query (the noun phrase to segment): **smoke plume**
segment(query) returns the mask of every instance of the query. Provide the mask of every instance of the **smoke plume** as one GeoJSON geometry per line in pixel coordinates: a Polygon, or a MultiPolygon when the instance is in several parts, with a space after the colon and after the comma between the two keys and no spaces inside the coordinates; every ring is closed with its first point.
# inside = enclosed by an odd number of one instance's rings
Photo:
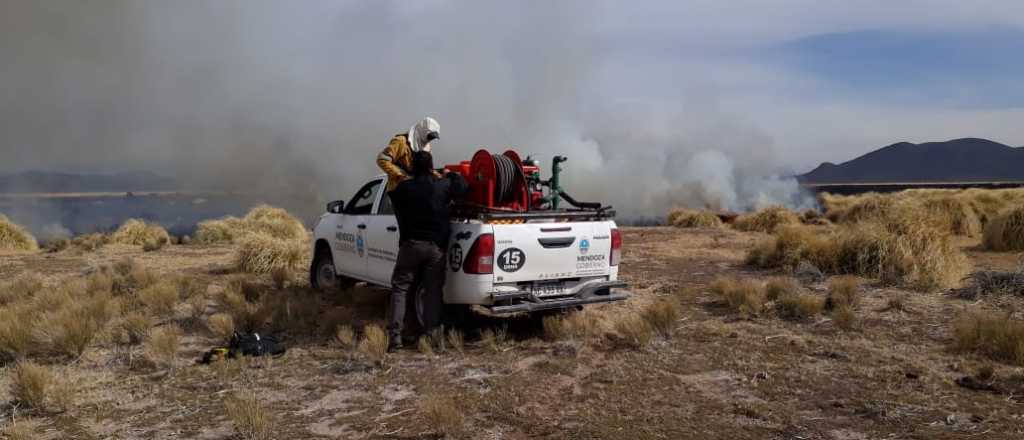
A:
{"type": "MultiPolygon", "coordinates": [[[[225,190],[322,200],[348,197],[359,183],[378,173],[372,160],[391,137],[427,114],[441,121],[442,140],[435,146],[436,163],[464,161],[480,146],[498,151],[511,147],[541,159],[545,169],[551,155],[568,155],[566,182],[574,197],[613,204],[626,216],[662,215],[671,204],[741,210],[779,202],[796,207],[808,203],[788,174],[835,157],[930,131],[932,123],[910,123],[905,130],[862,128],[894,116],[854,105],[819,106],[806,92],[822,85],[804,75],[743,58],[743,51],[823,30],[859,28],[876,18],[840,7],[816,21],[798,13],[794,21],[777,9],[804,11],[796,1],[779,8],[746,5],[753,17],[741,26],[711,2],[653,4],[638,8],[614,2],[337,1],[201,0],[25,0],[0,3],[0,172],[34,169],[103,172],[146,170],[175,178],[187,189],[225,190]],[[834,131],[807,125],[806,119],[828,114],[836,121],[860,121],[842,127],[849,136],[835,140],[834,131]],[[793,29],[779,29],[779,22],[791,22],[793,29]]],[[[962,114],[947,114],[949,131],[976,123],[962,114]]],[[[913,7],[883,15],[887,21],[917,20],[913,7]]]]}

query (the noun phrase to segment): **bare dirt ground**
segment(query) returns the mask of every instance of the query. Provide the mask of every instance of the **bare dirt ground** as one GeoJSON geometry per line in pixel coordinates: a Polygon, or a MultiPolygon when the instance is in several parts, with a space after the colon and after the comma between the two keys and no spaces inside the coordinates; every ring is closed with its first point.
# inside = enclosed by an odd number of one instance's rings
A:
{"type": "MultiPolygon", "coordinates": [[[[744,267],[743,253],[764,235],[714,229],[626,228],[622,276],[633,284],[634,298],[625,303],[598,306],[583,313],[598,320],[637,310],[661,296],[679,300],[682,313],[672,339],[658,339],[643,349],[624,347],[605,338],[548,341],[538,319],[516,319],[505,322],[511,338],[495,350],[480,344],[474,328],[468,328],[466,349],[425,356],[414,349],[392,354],[381,368],[339,348],[329,337],[289,339],[289,352],[283,356],[195,366],[202,352],[221,343],[200,325],[188,329],[178,365],[172,370],[128,365],[111,347],[93,347],[63,371],[74,376],[79,389],[76,406],[65,412],[25,413],[5,404],[0,409],[4,421],[35,419],[40,439],[241,439],[224,410],[224,399],[240,390],[254,392],[272,415],[274,439],[439,438],[439,422],[424,405],[440,399],[453,405],[463,417],[452,437],[491,439],[669,439],[692,438],[749,439],[853,439],[1024,438],[1024,397],[1005,390],[1024,393],[1024,371],[1019,367],[949,350],[951,322],[966,307],[980,307],[997,312],[1022,310],[1021,297],[969,302],[939,292],[924,294],[865,284],[856,330],[839,330],[826,315],[801,322],[784,321],[770,314],[746,320],[728,311],[706,287],[716,276],[725,275],[762,279],[775,274],[744,267]],[[956,379],[974,374],[984,366],[992,366],[1002,392],[968,390],[955,384],[956,379]],[[886,309],[891,297],[903,298],[904,311],[886,309]]],[[[232,246],[173,246],[151,253],[113,245],[92,253],[0,254],[0,278],[8,279],[26,271],[39,272],[55,283],[129,256],[162,274],[186,274],[212,282],[210,290],[222,289],[231,275],[232,246]]],[[[382,323],[385,291],[361,289],[348,298],[332,298],[330,307],[348,312],[357,328],[368,322],[382,323]]],[[[977,268],[1014,269],[1018,256],[976,251],[976,241],[964,240],[963,245],[977,268]]],[[[0,401],[7,402],[8,369],[0,371],[0,401]]],[[[824,282],[809,288],[824,296],[824,282]]]]}

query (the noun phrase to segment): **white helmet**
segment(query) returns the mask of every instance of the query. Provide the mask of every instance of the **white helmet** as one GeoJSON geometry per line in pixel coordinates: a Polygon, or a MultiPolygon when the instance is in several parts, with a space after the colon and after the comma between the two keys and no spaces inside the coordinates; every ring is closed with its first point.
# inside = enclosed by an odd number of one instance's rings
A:
{"type": "Polygon", "coordinates": [[[407,137],[409,144],[413,151],[431,151],[431,141],[439,138],[439,123],[434,119],[430,117],[426,117],[410,128],[407,137]]]}

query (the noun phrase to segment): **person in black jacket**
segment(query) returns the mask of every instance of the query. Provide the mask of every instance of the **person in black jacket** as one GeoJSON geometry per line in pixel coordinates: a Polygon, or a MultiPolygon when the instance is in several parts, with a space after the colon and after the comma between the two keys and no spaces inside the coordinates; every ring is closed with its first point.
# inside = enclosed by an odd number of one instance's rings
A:
{"type": "Polygon", "coordinates": [[[408,295],[411,287],[418,280],[423,289],[424,303],[440,307],[446,266],[445,252],[450,232],[450,207],[453,200],[460,199],[467,190],[467,182],[457,173],[449,173],[438,179],[433,172],[433,163],[431,153],[427,151],[418,151],[413,154],[413,177],[402,182],[389,194],[391,198],[399,228],[399,249],[396,263],[392,276],[392,288],[388,323],[389,349],[401,348],[402,343],[401,336],[408,295]]]}

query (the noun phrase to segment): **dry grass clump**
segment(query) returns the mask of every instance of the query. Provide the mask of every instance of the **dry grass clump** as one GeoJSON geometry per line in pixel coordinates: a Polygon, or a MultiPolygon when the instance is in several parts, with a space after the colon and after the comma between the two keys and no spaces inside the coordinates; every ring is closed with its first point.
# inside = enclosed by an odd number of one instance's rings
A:
{"type": "Polygon", "coordinates": [[[356,346],[356,336],[354,331],[350,325],[340,325],[336,327],[334,338],[337,343],[345,350],[353,350],[356,346]]]}
{"type": "Polygon", "coordinates": [[[283,209],[261,204],[249,211],[244,218],[228,217],[216,220],[210,220],[199,223],[194,239],[196,242],[205,244],[225,242],[234,242],[252,234],[262,234],[280,240],[305,242],[308,238],[308,232],[302,223],[283,209]]]}
{"type": "Polygon", "coordinates": [[[118,314],[120,307],[110,292],[99,292],[91,294],[82,294],[82,285],[72,284],[63,289],[54,291],[52,295],[41,295],[37,297],[37,322],[35,330],[37,342],[50,351],[72,357],[79,357],[91,343],[99,337],[111,319],[118,314]]]}
{"type": "Polygon", "coordinates": [[[244,393],[231,396],[225,400],[225,411],[240,435],[247,440],[269,440],[273,438],[273,432],[274,422],[271,414],[260,402],[255,393],[244,393]]]}
{"type": "Polygon", "coordinates": [[[23,227],[12,222],[4,215],[0,213],[0,251],[33,251],[39,248],[38,243],[35,238],[23,227]]]}
{"type": "Polygon", "coordinates": [[[883,219],[890,215],[896,208],[896,201],[892,196],[873,193],[862,194],[864,195],[843,197],[823,196],[822,200],[826,210],[826,217],[831,221],[837,223],[852,223],[883,219]]]}
{"type": "Polygon", "coordinates": [[[774,277],[769,279],[765,286],[765,294],[767,300],[772,301],[784,296],[799,293],[801,287],[798,281],[791,277],[774,277]]]}
{"type": "Polygon", "coordinates": [[[982,225],[978,215],[970,203],[962,197],[946,196],[924,200],[922,205],[928,215],[934,218],[938,218],[947,226],[950,233],[961,236],[976,237],[981,233],[982,225]]]}
{"type": "Polygon", "coordinates": [[[770,233],[774,231],[781,226],[785,225],[800,224],[800,218],[796,214],[782,206],[774,206],[762,209],[754,213],[739,216],[732,225],[737,229],[743,231],[754,231],[770,233]]]}
{"type": "Polygon", "coordinates": [[[1020,206],[1015,208],[1004,211],[992,219],[986,224],[983,234],[983,244],[986,249],[996,251],[1015,251],[1024,250],[1024,206],[1020,206]]]}
{"type": "Polygon", "coordinates": [[[37,434],[39,423],[33,420],[16,420],[0,429],[0,436],[9,440],[36,440],[40,436],[37,434]]]}
{"type": "Polygon", "coordinates": [[[577,339],[584,340],[598,336],[601,330],[597,315],[588,309],[578,312],[574,312],[561,316],[557,315],[547,316],[544,317],[542,323],[545,338],[552,341],[577,339]]]}
{"type": "Polygon", "coordinates": [[[240,270],[253,273],[268,273],[279,270],[301,269],[306,257],[306,243],[302,241],[277,239],[265,234],[251,234],[242,239],[235,256],[235,264],[240,270]]]}
{"type": "Polygon", "coordinates": [[[968,271],[968,261],[965,255],[953,244],[948,235],[928,225],[923,225],[907,220],[889,220],[885,223],[871,221],[842,226],[834,231],[820,232],[805,226],[788,226],[779,229],[771,240],[763,242],[747,253],[747,263],[761,267],[793,269],[800,261],[807,261],[826,272],[842,274],[854,274],[879,279],[886,284],[897,284],[923,291],[955,286],[968,271]]]}
{"type": "Polygon", "coordinates": [[[156,246],[158,242],[160,247],[170,241],[170,236],[164,228],[156,224],[148,223],[140,219],[129,219],[118,228],[111,236],[111,241],[122,244],[146,246],[156,246]]]}
{"type": "Polygon", "coordinates": [[[831,311],[831,314],[833,322],[838,328],[845,330],[852,330],[858,328],[859,322],[856,313],[852,307],[840,307],[831,311]]]}
{"type": "Polygon", "coordinates": [[[486,329],[481,332],[481,345],[488,349],[490,351],[494,353],[499,353],[508,340],[508,336],[507,327],[502,326],[496,329],[486,329]]]}
{"type": "Polygon", "coordinates": [[[235,280],[229,283],[216,299],[219,308],[231,317],[236,329],[244,331],[258,331],[269,317],[266,309],[260,305],[261,294],[256,288],[242,280],[235,280]]]}
{"type": "Polygon", "coordinates": [[[235,324],[233,319],[230,315],[222,313],[217,313],[209,317],[207,321],[207,326],[215,336],[224,341],[228,341],[235,331],[235,324]]]}
{"type": "Polygon", "coordinates": [[[107,235],[100,233],[92,233],[74,237],[71,240],[71,245],[83,251],[91,252],[97,250],[107,244],[110,239],[107,235]]]}
{"type": "Polygon", "coordinates": [[[147,314],[136,311],[128,313],[122,320],[120,326],[126,339],[127,345],[136,345],[141,344],[150,333],[153,326],[153,321],[147,314]]]}
{"type": "Polygon", "coordinates": [[[388,338],[384,329],[377,325],[369,325],[364,328],[364,337],[360,342],[358,348],[359,352],[378,365],[382,365],[386,362],[388,351],[388,338]]]}
{"type": "Polygon", "coordinates": [[[761,313],[767,300],[764,290],[756,282],[749,280],[741,280],[729,277],[719,277],[712,282],[710,290],[724,299],[729,308],[745,316],[755,316],[761,313]]]}
{"type": "Polygon", "coordinates": [[[620,317],[614,321],[614,329],[617,334],[623,338],[625,342],[634,348],[640,349],[648,345],[654,337],[655,330],[649,322],[640,316],[635,314],[627,314],[620,317]]]}
{"type": "Polygon", "coordinates": [[[663,299],[649,304],[641,311],[640,316],[657,334],[666,339],[671,339],[675,329],[680,313],[678,302],[670,299],[663,299]]]}
{"type": "Polygon", "coordinates": [[[0,354],[16,359],[24,357],[35,345],[35,323],[32,316],[35,310],[27,304],[14,304],[0,307],[0,354]]]}
{"type": "Polygon", "coordinates": [[[856,307],[859,302],[859,292],[860,282],[856,277],[846,276],[839,276],[831,279],[829,283],[829,292],[824,306],[830,310],[846,307],[856,307]]]}
{"type": "Polygon", "coordinates": [[[775,303],[775,309],[781,318],[795,320],[804,320],[820,313],[824,308],[826,302],[822,299],[812,294],[804,293],[789,293],[779,296],[775,303]]]}
{"type": "Polygon", "coordinates": [[[43,280],[38,274],[32,273],[20,275],[9,283],[0,285],[0,305],[12,303],[29,298],[43,288],[43,280]]]}
{"type": "Polygon", "coordinates": [[[161,281],[137,292],[137,296],[142,305],[151,313],[156,316],[166,319],[174,318],[175,310],[179,300],[179,296],[178,287],[170,281],[161,281]]]}
{"type": "Polygon", "coordinates": [[[463,353],[465,342],[465,338],[463,333],[460,329],[452,328],[446,332],[446,337],[448,344],[448,346],[460,354],[463,353]]]}
{"type": "Polygon", "coordinates": [[[156,328],[150,331],[149,337],[146,343],[146,352],[153,361],[167,367],[173,367],[179,350],[183,333],[179,326],[172,324],[156,328]]]}
{"type": "Polygon", "coordinates": [[[48,367],[28,361],[22,361],[12,368],[10,376],[11,383],[10,388],[10,393],[14,400],[28,407],[38,409],[43,408],[50,397],[55,382],[53,374],[48,367]]]}
{"type": "Polygon", "coordinates": [[[436,433],[446,437],[463,435],[464,425],[464,419],[462,413],[456,406],[452,399],[435,396],[428,396],[420,405],[420,413],[429,427],[436,433]]]}
{"type": "Polygon", "coordinates": [[[969,352],[976,352],[998,360],[1002,360],[1019,365],[1024,365],[1024,321],[1012,319],[1008,314],[995,315],[991,312],[975,311],[964,314],[954,322],[953,330],[954,336],[954,348],[960,351],[969,352]]]}
{"type": "Polygon", "coordinates": [[[722,221],[717,215],[707,210],[694,210],[683,208],[675,208],[670,211],[667,217],[667,224],[673,226],[685,228],[713,228],[722,226],[722,221]]]}

